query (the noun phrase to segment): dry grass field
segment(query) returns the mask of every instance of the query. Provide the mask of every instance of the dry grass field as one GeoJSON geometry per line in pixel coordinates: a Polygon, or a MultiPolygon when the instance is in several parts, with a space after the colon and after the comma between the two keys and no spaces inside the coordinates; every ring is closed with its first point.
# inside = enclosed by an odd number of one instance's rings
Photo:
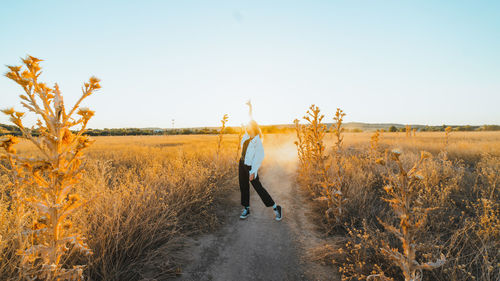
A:
{"type": "MultiPolygon", "coordinates": [[[[340,155],[342,169],[343,213],[339,221],[329,214],[329,200],[313,200],[325,195],[314,192],[314,186],[319,186],[312,171],[304,171],[297,163],[297,150],[288,147],[268,157],[282,157],[291,163],[286,169],[297,170],[297,181],[311,201],[314,214],[311,218],[325,235],[324,245],[312,250],[313,258],[338,267],[346,280],[364,280],[368,276],[382,273],[399,281],[402,272],[389,256],[380,250],[384,241],[396,248],[402,246],[382,226],[379,221],[397,222],[392,209],[383,198],[388,198],[383,188],[386,184],[387,174],[385,168],[375,163],[387,150],[400,149],[403,166],[408,167],[416,161],[421,150],[432,153],[420,172],[424,179],[417,197],[426,207],[433,206],[425,223],[415,230],[416,260],[436,260],[442,252],[447,260],[444,266],[424,273],[424,280],[498,280],[499,231],[498,202],[500,151],[500,133],[486,132],[453,132],[449,135],[446,159],[442,152],[445,148],[445,133],[418,133],[408,138],[404,133],[381,133],[376,145],[371,138],[374,133],[345,133],[340,155]]],[[[70,251],[62,258],[65,265],[87,264],[84,274],[89,280],[162,280],[176,275],[184,265],[178,254],[182,247],[183,236],[209,232],[220,223],[216,211],[234,207],[221,204],[228,193],[237,192],[236,165],[238,135],[224,135],[221,156],[216,161],[217,136],[192,136],[97,137],[95,142],[87,151],[83,165],[85,171],[78,188],[85,204],[73,217],[75,226],[82,231],[93,254],[88,257],[82,257],[70,251]]],[[[4,170],[1,175],[0,206],[2,247],[0,265],[2,280],[17,280],[19,258],[16,254],[16,239],[15,218],[10,201],[11,191],[4,189],[11,178],[4,170]]],[[[281,144],[297,138],[293,135],[265,135],[265,142],[279,148],[281,144]]],[[[328,133],[324,136],[325,154],[334,158],[335,135],[328,133]]],[[[23,141],[16,145],[19,155],[29,155],[37,152],[30,143],[23,141]]],[[[336,182],[336,164],[332,163],[328,172],[331,182],[336,182]]],[[[28,214],[23,227],[29,227],[35,222],[28,214]]],[[[273,178],[268,171],[266,178],[273,178]]]]}
{"type": "Polygon", "coordinates": [[[0,281],[500,281],[500,0],[466,1],[200,1],[63,1],[18,1],[3,1],[0,10],[0,154],[0,281]]]}
{"type": "MultiPolygon", "coordinates": [[[[296,180],[312,200],[315,211],[313,218],[327,236],[327,244],[312,251],[316,259],[338,266],[342,280],[500,280],[500,134],[496,132],[486,132],[384,133],[343,134],[341,129],[328,134],[320,119],[321,113],[315,107],[311,107],[305,125],[297,125],[297,145],[300,161],[296,180]]],[[[341,121],[336,124],[341,128],[341,121]]]]}
{"type": "MultiPolygon", "coordinates": [[[[98,137],[89,150],[83,164],[85,171],[78,188],[85,204],[74,216],[74,222],[84,235],[93,254],[84,260],[70,252],[64,256],[64,263],[68,265],[77,264],[89,264],[84,274],[91,280],[138,280],[146,278],[163,278],[174,275],[179,267],[176,253],[183,236],[208,231],[219,224],[215,213],[217,203],[224,198],[225,190],[236,185],[235,177],[236,137],[224,142],[220,158],[216,160],[215,150],[217,143],[216,136],[161,136],[159,137],[98,137]]],[[[18,280],[19,276],[18,268],[19,258],[16,254],[16,236],[18,231],[14,226],[15,219],[11,205],[10,191],[5,189],[6,182],[10,180],[9,174],[2,171],[0,189],[0,215],[2,219],[0,234],[2,238],[0,264],[0,274],[2,280],[18,280]]],[[[35,152],[34,147],[26,141],[17,145],[19,154],[28,155],[35,152]]],[[[29,227],[35,221],[29,214],[25,220],[24,227],[29,227]]]]}
{"type": "MultiPolygon", "coordinates": [[[[292,216],[281,224],[256,223],[238,226],[232,219],[233,244],[216,246],[212,252],[225,253],[233,259],[244,247],[253,254],[240,256],[241,261],[224,273],[224,266],[211,268],[212,272],[234,277],[247,270],[248,259],[263,266],[273,264],[263,276],[294,279],[301,278],[308,269],[299,268],[301,252],[296,241],[314,235],[301,229],[312,221],[322,230],[323,244],[311,250],[313,259],[337,266],[342,280],[473,280],[498,281],[500,276],[500,134],[488,132],[458,133],[448,128],[443,133],[419,133],[408,126],[405,133],[343,133],[344,112],[338,108],[334,116],[335,125],[327,129],[319,108],[312,105],[304,118],[305,126],[296,121],[296,135],[265,135],[264,141],[268,158],[263,165],[264,181],[292,216]],[[305,223],[299,219],[304,212],[303,197],[311,199],[312,214],[305,223]],[[294,249],[281,253],[288,262],[276,262],[280,255],[274,251],[285,248],[294,249]],[[298,185],[304,193],[295,192],[298,185]]],[[[82,97],[71,107],[66,108],[57,83],[52,89],[38,81],[41,69],[37,58],[27,56],[23,61],[25,68],[12,66],[6,76],[21,86],[25,93],[20,96],[22,105],[39,118],[35,128],[29,129],[22,123],[25,113],[9,108],[1,110],[22,133],[22,138],[7,135],[0,138],[0,276],[4,280],[165,280],[182,272],[182,246],[185,236],[211,232],[237,204],[225,199],[237,193],[237,162],[240,155],[239,143],[241,135],[223,135],[228,116],[223,116],[219,134],[212,136],[99,137],[92,141],[84,132],[95,111],[80,106],[81,101],[100,89],[100,79],[92,77],[82,86],[82,97]]],[[[256,221],[265,220],[264,212],[256,207],[256,221]]],[[[248,271],[249,279],[256,272],[248,271]]],[[[319,279],[313,272],[311,279],[319,279]]]]}
{"type": "MultiPolygon", "coordinates": [[[[500,156],[500,132],[483,131],[485,132],[452,132],[449,137],[448,152],[449,157],[455,159],[461,159],[472,164],[480,159],[483,154],[488,154],[496,156],[500,156]]],[[[383,132],[380,137],[379,144],[385,148],[391,147],[405,149],[416,152],[423,150],[427,151],[433,154],[438,154],[444,149],[446,140],[445,132],[416,132],[416,137],[406,137],[405,132],[394,132],[396,133],[383,132]]],[[[369,148],[371,138],[375,132],[365,132],[361,133],[343,133],[345,146],[354,146],[363,145],[369,148]]],[[[325,143],[334,144],[333,135],[328,134],[325,138],[325,143]]]]}

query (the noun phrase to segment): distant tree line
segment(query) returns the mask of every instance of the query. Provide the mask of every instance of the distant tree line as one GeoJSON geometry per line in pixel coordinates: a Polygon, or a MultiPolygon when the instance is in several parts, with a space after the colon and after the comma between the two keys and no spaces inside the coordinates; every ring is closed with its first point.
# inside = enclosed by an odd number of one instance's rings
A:
{"type": "MultiPolygon", "coordinates": [[[[500,125],[491,125],[473,126],[469,125],[461,126],[456,126],[442,125],[440,126],[423,126],[415,127],[416,130],[422,132],[432,132],[445,131],[445,130],[448,126],[452,128],[453,131],[499,131],[500,129],[500,125]]],[[[391,126],[388,130],[390,132],[405,132],[406,128],[405,127],[401,127],[399,128],[395,126],[391,126]]]]}
{"type": "MultiPolygon", "coordinates": [[[[136,128],[115,128],[93,129],[88,129],[85,134],[92,136],[118,136],[141,135],[179,135],[202,134],[218,134],[220,129],[221,128],[211,128],[205,127],[203,128],[180,128],[176,129],[136,128]]],[[[293,127],[287,127],[272,125],[270,126],[262,126],[262,130],[264,134],[275,133],[286,133],[293,132],[293,127]]],[[[0,124],[0,135],[7,135],[7,134],[19,136],[21,135],[20,129],[15,126],[3,124],[0,124]]],[[[239,127],[226,127],[223,134],[239,134],[242,129],[239,127]]],[[[39,134],[37,130],[33,130],[32,133],[35,137],[39,134]]]]}
{"type": "MultiPolygon", "coordinates": [[[[167,129],[143,128],[115,128],[93,129],[88,129],[86,134],[92,136],[117,136],[140,135],[178,135],[201,134],[219,134],[219,128],[211,128],[205,127],[203,128],[189,128],[167,129]]],[[[464,126],[449,126],[455,131],[500,131],[500,125],[490,125],[474,126],[466,125],[464,126]]],[[[260,127],[264,134],[285,133],[294,133],[295,128],[290,125],[269,125],[260,127]]],[[[9,134],[19,136],[22,134],[17,127],[12,125],[0,124],[0,135],[4,135],[9,134]]],[[[413,127],[418,131],[422,132],[427,131],[431,132],[438,131],[444,131],[448,125],[444,125],[440,126],[419,126],[413,127]]],[[[224,134],[239,134],[241,129],[240,127],[226,127],[224,134]]],[[[404,132],[406,128],[402,127],[391,126],[386,130],[390,132],[404,132]]],[[[345,132],[362,132],[364,131],[358,128],[347,129],[346,127],[345,132]]],[[[38,131],[34,130],[32,132],[33,136],[38,136],[38,131]]]]}
{"type": "MultiPolygon", "coordinates": [[[[168,129],[156,129],[134,128],[113,128],[111,129],[105,128],[103,129],[89,129],[85,134],[92,136],[118,136],[141,135],[179,135],[202,134],[218,134],[219,130],[215,128],[190,128],[168,129]]],[[[227,128],[224,133],[229,133],[227,128]]]]}
{"type": "Polygon", "coordinates": [[[15,135],[17,136],[21,135],[20,129],[16,126],[10,125],[0,124],[0,135],[7,135],[5,134],[15,135]]]}

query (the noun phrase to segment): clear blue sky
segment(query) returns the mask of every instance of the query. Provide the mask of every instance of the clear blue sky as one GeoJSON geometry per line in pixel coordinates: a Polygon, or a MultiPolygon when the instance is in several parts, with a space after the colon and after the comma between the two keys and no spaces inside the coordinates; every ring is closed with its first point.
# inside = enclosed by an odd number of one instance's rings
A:
{"type": "MultiPolygon", "coordinates": [[[[68,104],[78,99],[81,84],[93,74],[102,79],[102,90],[84,103],[97,112],[89,127],[170,127],[172,118],[176,119],[176,127],[217,126],[222,115],[228,112],[231,126],[247,121],[245,101],[251,97],[255,107],[255,119],[262,124],[291,123],[294,118],[303,116],[309,104],[318,104],[330,121],[337,106],[347,112],[346,121],[375,122],[390,122],[437,125],[446,124],[500,124],[500,1],[374,1],[154,1],[11,1],[3,2],[0,11],[0,67],[6,72],[5,65],[20,64],[19,58],[29,54],[44,59],[42,78],[51,84],[58,81],[68,104]]],[[[19,106],[20,88],[5,77],[0,77],[0,107],[19,106]]],[[[0,116],[0,123],[7,123],[6,117],[0,116]]]]}

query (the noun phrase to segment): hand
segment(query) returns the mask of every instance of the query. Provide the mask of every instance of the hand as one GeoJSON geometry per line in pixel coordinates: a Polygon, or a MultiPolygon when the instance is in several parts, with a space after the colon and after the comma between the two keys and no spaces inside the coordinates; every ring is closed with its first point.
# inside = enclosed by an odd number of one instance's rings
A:
{"type": "Polygon", "coordinates": [[[253,174],[250,174],[249,180],[251,181],[255,179],[255,173],[251,173],[253,174]]]}

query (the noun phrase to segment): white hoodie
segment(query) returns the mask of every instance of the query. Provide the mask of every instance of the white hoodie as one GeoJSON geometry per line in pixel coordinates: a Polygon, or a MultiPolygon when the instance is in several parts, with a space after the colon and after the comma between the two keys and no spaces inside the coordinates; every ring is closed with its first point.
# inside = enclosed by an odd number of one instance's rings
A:
{"type": "MultiPolygon", "coordinates": [[[[247,149],[244,161],[245,165],[251,166],[251,170],[250,170],[248,175],[255,174],[255,179],[257,176],[257,172],[261,165],[264,158],[264,150],[263,146],[262,141],[259,135],[256,135],[249,143],[247,149]]],[[[243,148],[243,143],[251,137],[246,132],[242,138],[240,146],[243,148]]]]}

